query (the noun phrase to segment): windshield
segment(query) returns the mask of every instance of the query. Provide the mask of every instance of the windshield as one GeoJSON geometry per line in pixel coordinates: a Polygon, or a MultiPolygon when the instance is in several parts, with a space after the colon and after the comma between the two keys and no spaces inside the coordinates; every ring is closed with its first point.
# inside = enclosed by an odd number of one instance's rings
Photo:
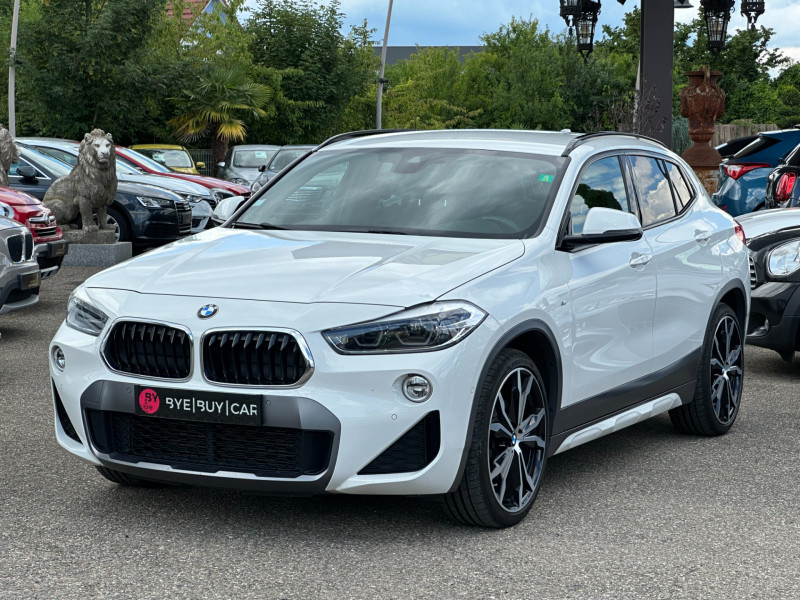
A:
{"type": "Polygon", "coordinates": [[[268,170],[276,172],[280,171],[290,164],[294,160],[303,155],[314,147],[309,147],[307,148],[296,148],[279,150],[272,160],[269,165],[268,170]]]}
{"type": "Polygon", "coordinates": [[[252,204],[240,217],[239,222],[278,228],[469,237],[488,237],[511,238],[520,237],[536,228],[546,214],[564,158],[519,153],[455,149],[403,148],[321,152],[311,156],[287,173],[252,204]]]}
{"type": "Polygon", "coordinates": [[[171,173],[173,170],[135,151],[126,148],[124,149],[117,149],[118,156],[129,157],[135,162],[141,163],[154,172],[163,173],[171,173]]]}
{"type": "Polygon", "coordinates": [[[234,167],[245,168],[257,168],[268,163],[275,153],[275,150],[259,149],[234,149],[232,162],[234,167]]]}
{"type": "Polygon", "coordinates": [[[170,168],[192,168],[193,164],[190,155],[185,151],[181,149],[140,148],[136,151],[170,168]]]}
{"type": "Polygon", "coordinates": [[[71,171],[71,167],[62,162],[38,152],[19,146],[21,156],[38,167],[40,167],[48,171],[57,178],[68,175],[71,171]]]}

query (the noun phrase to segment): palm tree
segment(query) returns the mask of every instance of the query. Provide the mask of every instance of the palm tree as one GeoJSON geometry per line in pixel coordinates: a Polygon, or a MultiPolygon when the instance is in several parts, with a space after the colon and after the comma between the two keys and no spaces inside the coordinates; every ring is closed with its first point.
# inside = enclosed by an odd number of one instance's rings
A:
{"type": "Polygon", "coordinates": [[[213,174],[216,174],[217,165],[225,156],[230,141],[244,141],[246,134],[246,124],[240,117],[248,114],[254,118],[261,118],[268,115],[264,108],[274,95],[274,91],[271,87],[251,81],[243,71],[233,68],[224,69],[218,67],[210,69],[205,77],[199,78],[194,89],[184,90],[180,98],[174,98],[182,113],[168,122],[175,128],[175,137],[184,142],[191,142],[206,136],[211,136],[213,174]]]}

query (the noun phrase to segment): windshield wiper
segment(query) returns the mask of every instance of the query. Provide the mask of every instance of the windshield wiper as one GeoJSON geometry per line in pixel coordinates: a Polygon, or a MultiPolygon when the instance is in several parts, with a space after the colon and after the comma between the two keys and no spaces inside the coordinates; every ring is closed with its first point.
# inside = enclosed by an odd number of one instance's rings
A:
{"type": "Polygon", "coordinates": [[[263,222],[258,224],[239,221],[237,221],[233,224],[234,228],[239,227],[252,229],[275,230],[288,230],[289,228],[276,225],[267,222],[263,222]]]}
{"type": "MultiPolygon", "coordinates": [[[[387,230],[375,229],[367,229],[362,232],[376,234],[402,235],[409,235],[405,231],[393,230],[385,229],[387,230]]],[[[361,231],[355,230],[359,232],[361,231]]]]}

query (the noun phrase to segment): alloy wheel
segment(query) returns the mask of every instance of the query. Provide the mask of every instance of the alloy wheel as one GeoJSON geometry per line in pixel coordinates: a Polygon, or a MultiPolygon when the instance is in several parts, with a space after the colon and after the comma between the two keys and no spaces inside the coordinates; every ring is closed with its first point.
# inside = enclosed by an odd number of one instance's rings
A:
{"type": "Polygon", "coordinates": [[[725,425],[731,422],[736,416],[743,386],[743,358],[741,337],[738,325],[731,316],[726,315],[717,325],[713,340],[710,363],[711,371],[711,397],[713,410],[720,422],[725,425]]]}
{"type": "Polygon", "coordinates": [[[502,382],[494,399],[488,435],[489,478],[497,501],[508,512],[514,513],[525,509],[535,497],[543,470],[547,433],[547,423],[543,389],[535,375],[528,368],[520,367],[511,371],[502,382]]]}

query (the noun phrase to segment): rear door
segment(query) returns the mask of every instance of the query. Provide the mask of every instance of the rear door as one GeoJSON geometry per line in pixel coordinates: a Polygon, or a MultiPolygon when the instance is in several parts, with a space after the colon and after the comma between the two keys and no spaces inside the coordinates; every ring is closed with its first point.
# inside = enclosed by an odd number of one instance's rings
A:
{"type": "MultiPolygon", "coordinates": [[[[638,197],[645,237],[654,254],[658,292],[655,304],[653,364],[654,372],[662,371],[666,377],[670,371],[684,368],[683,361],[690,363],[702,344],[711,309],[722,278],[722,262],[716,244],[729,234],[719,230],[713,219],[705,218],[706,204],[696,201],[698,192],[676,163],[653,155],[632,155],[627,158],[638,197]]],[[[693,367],[688,376],[694,377],[693,367]]]]}

